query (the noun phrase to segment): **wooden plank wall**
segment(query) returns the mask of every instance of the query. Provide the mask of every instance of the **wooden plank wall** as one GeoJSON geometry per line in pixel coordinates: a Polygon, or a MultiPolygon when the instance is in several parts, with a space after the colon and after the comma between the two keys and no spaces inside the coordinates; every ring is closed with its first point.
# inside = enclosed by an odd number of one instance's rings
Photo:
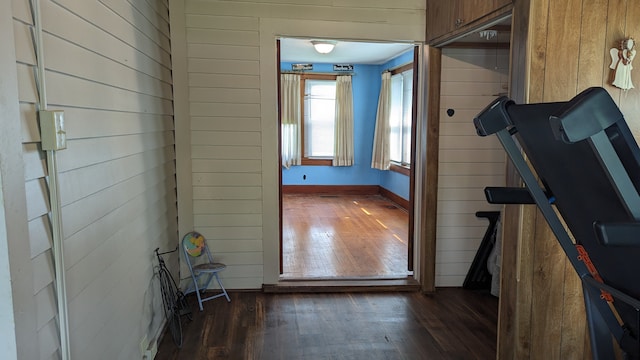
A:
{"type": "Polygon", "coordinates": [[[504,184],[505,154],[496,138],[480,138],[476,134],[472,119],[500,93],[505,93],[508,82],[508,49],[469,49],[445,48],[442,52],[442,74],[441,83],[438,198],[438,210],[436,250],[436,286],[461,286],[477,251],[488,225],[487,220],[475,218],[475,211],[485,211],[500,210],[501,206],[488,204],[485,199],[483,189],[487,186],[500,186],[504,184]],[[453,116],[448,116],[447,109],[455,110],[453,116]]]}
{"type": "MultiPolygon", "coordinates": [[[[604,86],[619,105],[636,136],[640,136],[640,96],[637,89],[625,92],[609,85],[611,75],[609,49],[616,46],[621,39],[640,34],[640,24],[637,19],[640,14],[640,7],[636,0],[528,0],[515,2],[514,15],[512,88],[519,102],[532,102],[566,101],[589,86],[604,86]]],[[[541,214],[529,206],[520,208],[512,206],[505,208],[510,225],[505,228],[504,237],[516,240],[505,244],[503,251],[503,276],[500,309],[498,357],[502,359],[577,359],[590,358],[588,336],[585,332],[585,315],[580,282],[547,226],[541,214]]],[[[638,73],[631,73],[636,85],[640,79],[638,73]]],[[[510,178],[509,184],[517,184],[517,178],[510,178]]]]}
{"type": "MultiPolygon", "coordinates": [[[[177,233],[172,105],[172,90],[168,11],[167,1],[69,0],[42,0],[41,5],[44,47],[46,90],[49,108],[64,110],[68,148],[58,153],[72,358],[82,359],[95,358],[140,358],[140,341],[143,336],[154,337],[162,320],[153,279],[153,249],[175,247],[177,233]]],[[[40,149],[40,139],[36,116],[37,91],[34,78],[36,61],[31,35],[33,24],[28,0],[13,0],[13,7],[23,144],[31,257],[37,318],[37,334],[28,342],[38,347],[41,359],[58,358],[57,310],[53,279],[53,267],[45,154],[40,149]]]]}
{"type": "MultiPolygon", "coordinates": [[[[228,265],[227,270],[221,274],[227,288],[261,288],[266,267],[278,267],[277,263],[264,264],[265,243],[276,248],[278,242],[265,229],[265,209],[276,215],[279,202],[270,200],[263,192],[264,187],[278,181],[267,177],[264,167],[277,168],[277,162],[264,164],[265,154],[274,154],[278,149],[266,144],[264,129],[273,129],[277,119],[263,119],[261,113],[261,92],[275,92],[277,87],[260,88],[270,80],[261,77],[260,40],[260,23],[266,19],[275,19],[343,22],[347,24],[380,24],[381,28],[410,24],[424,25],[424,0],[402,0],[393,2],[356,0],[335,2],[331,0],[285,2],[273,0],[237,1],[205,1],[187,0],[183,2],[186,21],[187,72],[189,96],[188,101],[192,151],[191,160],[192,165],[194,228],[208,239],[218,259],[228,265]]],[[[382,29],[380,39],[386,39],[382,29]]]]}

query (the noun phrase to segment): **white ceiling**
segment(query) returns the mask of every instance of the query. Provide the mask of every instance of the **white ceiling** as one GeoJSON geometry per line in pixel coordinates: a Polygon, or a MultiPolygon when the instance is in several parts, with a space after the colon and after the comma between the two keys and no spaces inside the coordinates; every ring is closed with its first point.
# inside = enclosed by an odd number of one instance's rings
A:
{"type": "Polygon", "coordinates": [[[337,41],[335,48],[330,54],[320,54],[315,51],[310,40],[323,40],[321,39],[280,38],[280,54],[282,62],[306,63],[357,64],[382,64],[413,48],[414,44],[404,43],[375,43],[344,41],[337,41]]]}

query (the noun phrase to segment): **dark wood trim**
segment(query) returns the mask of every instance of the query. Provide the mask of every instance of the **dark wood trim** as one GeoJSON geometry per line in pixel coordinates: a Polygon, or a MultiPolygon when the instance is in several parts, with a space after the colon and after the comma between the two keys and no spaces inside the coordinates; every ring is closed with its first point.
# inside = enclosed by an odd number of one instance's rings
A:
{"type": "Polygon", "coordinates": [[[427,100],[426,107],[427,111],[426,126],[426,165],[422,196],[421,206],[423,217],[421,236],[421,259],[420,280],[423,292],[435,292],[435,286],[436,231],[437,227],[438,175],[439,147],[439,129],[441,70],[441,62],[442,52],[440,48],[429,46],[426,48],[427,76],[427,100]]]}
{"type": "MultiPolygon", "coordinates": [[[[395,203],[403,209],[408,211],[409,207],[409,200],[407,200],[394,193],[387,189],[383,187],[379,187],[379,191],[380,195],[386,198],[395,203]]],[[[409,236],[408,239],[412,239],[409,236]]],[[[408,241],[409,244],[412,241],[408,241]]]]}
{"type": "Polygon", "coordinates": [[[446,45],[443,47],[447,48],[470,49],[509,49],[511,44],[507,43],[493,43],[471,42],[455,42],[446,45]]]}
{"type": "Polygon", "coordinates": [[[301,100],[300,109],[301,113],[300,114],[301,118],[300,120],[301,128],[300,137],[301,165],[318,166],[332,166],[332,159],[316,159],[307,157],[305,153],[305,121],[304,117],[305,111],[305,96],[306,80],[336,80],[338,75],[323,74],[305,73],[301,74],[300,89],[300,102],[301,100]]]}
{"type": "Polygon", "coordinates": [[[481,29],[485,25],[493,21],[506,16],[512,12],[513,4],[511,3],[507,5],[460,27],[455,30],[432,39],[427,43],[431,46],[442,46],[460,37],[465,34],[481,29]]]}
{"type": "MultiPolygon", "coordinates": [[[[389,171],[392,171],[397,172],[404,175],[409,176],[411,171],[409,167],[404,166],[392,163],[390,166],[389,171]]],[[[412,131],[413,133],[413,128],[412,131]]]]}
{"type": "Polygon", "coordinates": [[[282,156],[281,152],[282,146],[282,135],[281,131],[282,127],[281,92],[281,71],[280,67],[281,59],[280,55],[281,47],[279,38],[276,42],[276,57],[277,55],[276,64],[277,88],[277,115],[278,137],[278,170],[278,181],[279,194],[278,198],[279,204],[279,230],[278,234],[279,238],[279,273],[282,274],[284,270],[283,263],[283,239],[282,237],[283,221],[282,184],[282,156]]]}
{"type": "Polygon", "coordinates": [[[301,80],[311,79],[314,80],[337,80],[337,74],[333,74],[313,73],[301,73],[301,80]]]}
{"type": "Polygon", "coordinates": [[[333,164],[333,160],[331,159],[322,159],[312,158],[302,157],[301,160],[301,165],[308,166],[332,166],[333,164]]]}
{"type": "Polygon", "coordinates": [[[414,64],[413,62],[389,70],[392,76],[393,75],[394,75],[402,73],[409,70],[413,70],[414,68],[414,64]]]}
{"type": "Polygon", "coordinates": [[[282,185],[282,194],[306,194],[329,195],[380,195],[399,205],[402,209],[409,210],[409,201],[396,194],[389,190],[378,185],[282,185]]]}
{"type": "Polygon", "coordinates": [[[500,32],[506,32],[511,33],[512,26],[510,25],[495,25],[488,28],[486,29],[489,30],[494,30],[500,32]]]}
{"type": "Polygon", "coordinates": [[[315,194],[338,195],[376,195],[380,193],[380,187],[377,185],[282,185],[283,194],[315,194]]]}
{"type": "Polygon", "coordinates": [[[325,293],[346,292],[350,293],[361,292],[415,292],[420,290],[419,284],[411,276],[404,279],[319,279],[291,280],[281,281],[277,284],[264,284],[262,290],[266,293],[325,293]]]}
{"type": "Polygon", "coordinates": [[[414,271],[415,243],[415,230],[414,232],[415,222],[414,218],[415,214],[415,186],[416,182],[415,175],[417,131],[416,130],[418,122],[418,97],[419,77],[420,69],[418,65],[420,64],[420,46],[414,46],[413,67],[412,103],[411,143],[410,159],[411,165],[409,169],[409,201],[407,206],[408,214],[408,271],[414,271]]]}

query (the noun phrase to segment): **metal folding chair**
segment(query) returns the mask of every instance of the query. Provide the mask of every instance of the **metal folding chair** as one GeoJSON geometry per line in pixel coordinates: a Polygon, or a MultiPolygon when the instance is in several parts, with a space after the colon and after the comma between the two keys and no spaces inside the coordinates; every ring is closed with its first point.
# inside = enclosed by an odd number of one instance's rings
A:
{"type": "Polygon", "coordinates": [[[203,302],[224,296],[230,302],[228,294],[219,278],[218,273],[226,268],[226,264],[214,262],[211,253],[204,237],[199,233],[194,231],[186,234],[182,240],[182,247],[185,259],[190,271],[193,282],[193,285],[185,291],[185,295],[195,291],[197,297],[200,311],[203,310],[203,302]],[[222,291],[207,297],[203,297],[214,277],[222,291]],[[206,275],[202,284],[203,285],[199,285],[200,278],[204,275],[206,275]]]}

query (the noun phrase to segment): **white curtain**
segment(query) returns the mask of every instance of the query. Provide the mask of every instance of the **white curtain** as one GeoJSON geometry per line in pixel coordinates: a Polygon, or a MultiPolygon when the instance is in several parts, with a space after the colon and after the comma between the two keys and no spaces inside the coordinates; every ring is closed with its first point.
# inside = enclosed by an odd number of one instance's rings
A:
{"type": "Polygon", "coordinates": [[[281,74],[281,125],[282,129],[281,136],[281,148],[282,166],[288,169],[291,166],[301,164],[300,142],[301,132],[300,120],[301,116],[300,106],[301,102],[300,93],[300,75],[296,74],[281,74]]]}
{"type": "Polygon", "coordinates": [[[354,128],[352,87],[351,76],[337,76],[336,81],[336,99],[335,112],[334,151],[333,166],[352,166],[354,162],[354,128]]]}
{"type": "Polygon", "coordinates": [[[389,141],[390,131],[389,121],[391,108],[391,72],[384,72],[382,75],[382,81],[378,105],[374,138],[371,167],[377,169],[384,170],[388,170],[390,166],[390,145],[389,141]]]}

